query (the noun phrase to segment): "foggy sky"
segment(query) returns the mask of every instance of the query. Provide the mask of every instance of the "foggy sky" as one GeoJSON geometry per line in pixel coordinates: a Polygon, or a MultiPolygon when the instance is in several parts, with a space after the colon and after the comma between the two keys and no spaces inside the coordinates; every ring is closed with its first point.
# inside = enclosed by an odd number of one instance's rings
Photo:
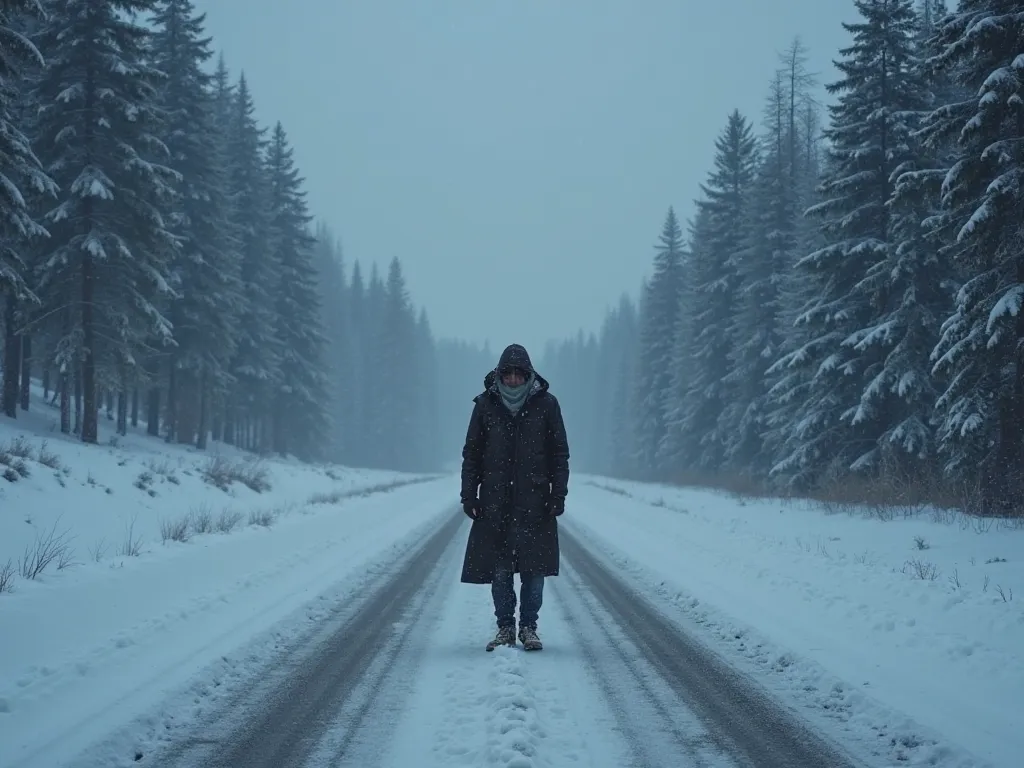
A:
{"type": "Polygon", "coordinates": [[[831,62],[850,40],[839,23],[856,19],[851,0],[427,0],[194,0],[235,78],[244,69],[264,125],[281,120],[294,146],[296,161],[306,179],[312,213],[328,222],[341,237],[347,259],[386,266],[394,255],[403,259],[413,300],[427,308],[436,335],[487,340],[496,351],[515,340],[539,356],[546,339],[597,329],[605,311],[625,290],[633,294],[650,269],[653,247],[669,204],[686,220],[711,164],[714,139],[735,107],[758,124],[778,55],[799,34],[810,50],[809,67],[823,84],[837,78],[831,62]]]}

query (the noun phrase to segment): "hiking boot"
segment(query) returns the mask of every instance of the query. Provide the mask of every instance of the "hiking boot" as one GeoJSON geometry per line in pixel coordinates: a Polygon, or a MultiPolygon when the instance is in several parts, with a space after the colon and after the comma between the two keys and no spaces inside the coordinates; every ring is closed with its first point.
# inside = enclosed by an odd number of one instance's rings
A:
{"type": "Polygon", "coordinates": [[[516,645],[515,626],[507,626],[505,627],[500,627],[494,639],[487,644],[486,649],[489,652],[502,645],[513,647],[516,645]]]}
{"type": "Polygon", "coordinates": [[[530,626],[522,626],[519,631],[518,637],[523,644],[525,651],[543,650],[543,646],[537,634],[536,627],[530,626]]]}

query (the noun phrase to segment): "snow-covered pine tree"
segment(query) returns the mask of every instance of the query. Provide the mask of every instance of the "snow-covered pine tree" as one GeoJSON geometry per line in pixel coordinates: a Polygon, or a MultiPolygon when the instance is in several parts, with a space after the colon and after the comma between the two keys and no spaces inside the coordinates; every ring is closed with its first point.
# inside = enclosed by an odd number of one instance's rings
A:
{"type": "Polygon", "coordinates": [[[674,210],[670,208],[665,219],[654,260],[654,270],[647,284],[644,306],[640,321],[639,358],[632,400],[637,469],[646,476],[653,476],[659,470],[659,450],[666,431],[666,399],[672,393],[672,354],[681,306],[684,265],[684,248],[681,229],[674,210]]]}
{"type": "Polygon", "coordinates": [[[233,381],[229,372],[239,328],[238,322],[242,307],[239,252],[230,234],[224,147],[218,130],[210,76],[201,67],[212,55],[203,30],[205,16],[196,13],[192,0],[160,0],[153,18],[155,31],[151,48],[154,65],[167,76],[160,89],[160,103],[166,114],[165,142],[170,150],[172,166],[183,175],[177,186],[178,200],[170,221],[183,242],[171,267],[178,298],[171,303],[169,311],[177,344],[167,357],[167,438],[205,448],[213,402],[224,400],[233,381]]]}
{"type": "Polygon", "coordinates": [[[239,323],[240,330],[231,372],[237,382],[226,416],[225,441],[253,450],[266,451],[273,449],[268,439],[275,398],[280,381],[282,347],[276,334],[277,320],[274,296],[279,276],[273,253],[271,236],[270,186],[264,161],[266,148],[265,129],[259,126],[254,116],[254,105],[244,72],[236,85],[232,113],[227,131],[227,168],[231,226],[239,241],[244,304],[239,323]]]}
{"type": "Polygon", "coordinates": [[[30,210],[28,200],[40,195],[53,196],[57,190],[33,152],[22,125],[26,87],[26,72],[40,73],[44,64],[42,55],[23,31],[20,15],[29,14],[40,20],[44,15],[39,0],[19,0],[0,5],[0,299],[3,303],[4,346],[2,404],[5,415],[15,419],[23,388],[19,376],[23,365],[22,326],[25,318],[24,303],[38,305],[39,301],[26,282],[24,252],[32,241],[48,234],[30,210]]]}
{"type": "Polygon", "coordinates": [[[351,346],[349,342],[350,328],[348,288],[341,245],[328,226],[321,222],[317,224],[315,253],[321,320],[327,341],[325,355],[327,379],[327,400],[330,419],[332,425],[326,451],[332,461],[345,463],[351,418],[348,403],[352,387],[351,346]]]}
{"type": "Polygon", "coordinates": [[[435,471],[440,468],[437,451],[438,444],[437,437],[440,426],[438,419],[439,383],[439,373],[435,340],[425,308],[421,308],[417,320],[415,332],[416,376],[417,384],[415,397],[416,407],[415,419],[416,429],[416,437],[414,449],[414,467],[420,471],[435,471]]]}
{"type": "Polygon", "coordinates": [[[739,393],[727,384],[735,338],[734,325],[740,266],[750,245],[749,235],[752,191],[757,160],[756,143],[748,122],[737,110],[731,114],[715,145],[714,169],[701,187],[704,198],[697,203],[703,224],[700,242],[692,245],[687,280],[689,289],[688,300],[682,311],[688,315],[689,343],[687,386],[683,399],[680,429],[683,448],[681,459],[686,467],[715,472],[723,466],[729,423],[738,420],[727,410],[739,393]]]}
{"type": "MultiPolygon", "coordinates": [[[[417,465],[417,413],[420,404],[409,388],[415,387],[420,373],[416,367],[421,361],[420,351],[417,347],[416,318],[409,297],[403,270],[399,259],[395,257],[389,262],[377,339],[374,372],[380,375],[377,384],[381,407],[377,414],[380,421],[378,432],[381,438],[379,445],[379,466],[399,470],[413,470],[417,465]]],[[[423,371],[424,378],[431,372],[423,371]]]]}
{"type": "Polygon", "coordinates": [[[282,125],[279,121],[275,126],[267,156],[267,166],[270,188],[271,242],[277,281],[270,293],[276,301],[276,338],[281,345],[277,388],[273,398],[273,420],[272,437],[274,450],[281,454],[293,454],[305,460],[322,456],[330,427],[328,423],[326,363],[325,356],[326,341],[323,331],[313,252],[315,241],[308,227],[312,219],[308,212],[303,182],[294,164],[293,153],[282,125]]]}
{"type": "Polygon", "coordinates": [[[745,378],[751,390],[741,424],[729,453],[735,465],[746,467],[757,476],[766,477],[784,450],[794,424],[799,423],[811,373],[798,365],[784,368],[773,366],[780,358],[800,348],[812,335],[808,328],[795,324],[802,310],[815,298],[816,285],[809,285],[793,267],[799,258],[824,243],[801,213],[818,200],[815,189],[819,179],[816,144],[818,140],[817,107],[808,89],[813,82],[804,69],[805,53],[798,39],[782,57],[783,65],[772,82],[764,113],[763,161],[756,182],[754,240],[747,252],[749,262],[743,269],[745,308],[737,318],[736,332],[742,356],[733,372],[745,378]],[[741,454],[752,458],[737,465],[741,454]]]}
{"type": "Polygon", "coordinates": [[[364,466],[376,468],[388,468],[387,456],[390,449],[388,441],[393,433],[389,425],[396,414],[390,411],[392,386],[395,377],[401,375],[402,371],[388,367],[399,359],[386,347],[387,331],[387,293],[378,265],[374,261],[366,287],[362,329],[360,333],[363,343],[361,364],[363,387],[363,412],[364,420],[361,438],[364,466]]]}
{"type": "Polygon", "coordinates": [[[891,222],[887,205],[893,188],[892,172],[908,159],[909,117],[920,104],[921,94],[914,77],[913,39],[916,17],[910,0],[854,0],[863,21],[843,25],[855,38],[836,65],[844,77],[828,86],[829,93],[841,94],[837,104],[830,106],[832,121],[827,133],[832,163],[820,188],[825,199],[807,212],[822,219],[827,245],[798,261],[797,268],[816,289],[816,298],[798,320],[815,334],[813,339],[778,362],[778,367],[800,366],[815,370],[804,404],[804,416],[793,428],[787,454],[774,470],[797,480],[799,485],[818,480],[830,465],[838,471],[878,471],[878,444],[888,425],[891,392],[881,385],[887,349],[871,342],[885,337],[876,333],[892,302],[888,287],[866,278],[891,258],[891,222]]]}
{"type": "Polygon", "coordinates": [[[930,70],[939,76],[951,77],[970,95],[939,106],[928,116],[925,133],[929,146],[940,151],[951,138],[956,140],[957,158],[942,183],[942,213],[930,222],[944,242],[939,259],[957,262],[967,278],[956,295],[954,309],[943,325],[935,367],[950,383],[937,402],[941,423],[939,435],[948,473],[962,484],[980,491],[977,511],[991,514],[1019,510],[1024,487],[1024,342],[1024,252],[1021,248],[1024,199],[1021,180],[1024,176],[1024,57],[1021,53],[1024,19],[1019,0],[960,0],[957,11],[941,21],[934,44],[939,52],[930,62],[930,70]]]}
{"type": "MultiPolygon", "coordinates": [[[[752,188],[746,246],[737,266],[739,288],[732,333],[731,371],[726,379],[736,403],[723,415],[729,426],[725,457],[733,471],[763,476],[771,468],[764,444],[769,408],[767,397],[769,386],[768,367],[779,357],[786,335],[781,328],[780,283],[791,269],[795,242],[796,191],[792,187],[792,158],[788,152],[792,145],[788,137],[786,77],[780,69],[773,78],[765,111],[765,132],[761,139],[760,160],[752,188]]],[[[775,401],[770,408],[788,411],[789,402],[775,401]]]]}
{"type": "Polygon", "coordinates": [[[858,351],[875,347],[885,359],[878,373],[863,395],[863,404],[885,414],[885,430],[880,439],[884,471],[914,481],[936,470],[934,407],[938,394],[930,356],[939,338],[940,326],[951,304],[956,278],[950,263],[938,257],[941,243],[927,225],[939,210],[941,181],[949,164],[948,150],[931,151],[915,132],[927,110],[936,107],[935,94],[949,90],[939,80],[927,77],[920,63],[929,53],[935,20],[945,14],[941,0],[926,0],[913,38],[914,58],[906,87],[903,122],[912,132],[898,136],[899,146],[904,147],[903,162],[892,170],[890,179],[893,183],[889,207],[891,247],[886,260],[876,263],[865,277],[864,286],[889,299],[875,326],[856,335],[858,351]],[[920,94],[915,104],[912,95],[920,94]]]}
{"type": "Polygon", "coordinates": [[[45,215],[52,248],[39,273],[40,287],[64,305],[54,317],[60,325],[55,356],[57,365],[67,371],[80,364],[82,401],[81,440],[94,444],[98,437],[97,375],[102,367],[120,381],[131,377],[141,344],[151,337],[168,346],[172,343],[172,328],[156,304],[170,294],[168,265],[176,245],[162,214],[172,202],[175,174],[167,166],[167,147],[157,138],[163,129],[156,106],[156,87],[162,78],[146,60],[150,31],[133,19],[154,9],[153,0],[49,0],[49,20],[40,37],[40,47],[47,52],[48,65],[34,92],[39,106],[38,153],[60,190],[57,206],[45,215]]]}
{"type": "Polygon", "coordinates": [[[350,391],[345,395],[351,416],[348,422],[348,435],[345,442],[346,450],[346,463],[352,466],[367,466],[369,419],[370,415],[367,408],[368,376],[366,368],[367,350],[370,329],[367,291],[360,262],[356,260],[353,265],[348,293],[349,305],[348,317],[350,330],[348,338],[350,346],[349,361],[351,376],[350,391]]]}
{"type": "Polygon", "coordinates": [[[639,323],[637,306],[625,293],[620,299],[616,317],[614,334],[610,334],[612,347],[605,352],[606,365],[602,369],[602,381],[606,382],[611,396],[610,406],[602,418],[607,434],[607,461],[601,471],[608,474],[618,474],[631,477],[635,472],[630,427],[630,401],[631,387],[636,371],[637,353],[639,345],[639,323]]]}

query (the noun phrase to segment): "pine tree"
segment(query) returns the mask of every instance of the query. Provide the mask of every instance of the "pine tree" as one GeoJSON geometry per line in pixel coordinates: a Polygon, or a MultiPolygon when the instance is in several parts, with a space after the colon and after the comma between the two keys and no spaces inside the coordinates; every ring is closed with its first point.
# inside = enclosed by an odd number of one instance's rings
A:
{"type": "Polygon", "coordinates": [[[0,212],[0,298],[4,305],[4,346],[2,404],[5,415],[16,419],[18,402],[22,395],[22,382],[19,377],[24,361],[21,327],[25,308],[22,304],[37,306],[39,301],[26,282],[24,250],[31,241],[49,235],[29,208],[28,197],[56,194],[54,183],[43,170],[22,128],[27,72],[41,72],[44,63],[41,53],[19,27],[20,15],[26,13],[42,19],[43,12],[38,0],[22,0],[0,6],[0,159],[0,212]]]}
{"type": "Polygon", "coordinates": [[[1024,35],[1024,17],[1016,0],[961,0],[957,11],[942,20],[933,45],[937,53],[928,64],[932,74],[952,80],[971,96],[942,104],[928,116],[924,134],[931,149],[941,152],[953,139],[958,156],[942,182],[942,211],[929,222],[933,235],[944,240],[939,259],[957,263],[968,277],[957,293],[952,314],[945,320],[935,353],[936,370],[950,382],[937,403],[942,421],[939,434],[949,473],[981,491],[980,512],[1002,512],[1017,508],[1024,489],[1024,339],[1024,287],[1024,258],[1020,246],[1020,223],[1024,218],[1024,194],[1021,183],[1024,155],[1021,145],[1021,106],[1024,102],[1024,82],[1020,76],[1020,42],[1024,35]]]}
{"type": "Polygon", "coordinates": [[[841,94],[838,103],[830,108],[833,120],[827,132],[832,164],[820,189],[825,199],[807,213],[822,218],[827,244],[796,264],[817,295],[798,320],[815,334],[810,342],[783,358],[782,366],[799,365],[814,372],[804,405],[805,417],[792,428],[788,454],[776,469],[803,483],[818,479],[830,462],[840,470],[878,470],[878,441],[883,437],[893,394],[884,367],[890,341],[878,324],[891,304],[890,287],[877,279],[891,259],[892,226],[887,205],[893,190],[892,172],[908,159],[909,115],[920,103],[920,90],[914,78],[913,40],[915,16],[909,0],[856,0],[855,4],[864,21],[843,25],[855,38],[837,65],[844,78],[828,86],[829,92],[841,94]]]}
{"type": "Polygon", "coordinates": [[[409,395],[410,375],[418,375],[415,366],[422,361],[417,346],[415,317],[408,293],[401,263],[396,257],[391,260],[385,285],[379,326],[376,364],[371,368],[381,376],[377,381],[381,407],[377,415],[381,422],[378,434],[381,438],[378,444],[380,466],[409,471],[416,466],[417,428],[417,399],[409,395]]]}
{"type": "Polygon", "coordinates": [[[293,453],[304,459],[322,456],[328,431],[327,384],[325,373],[325,346],[313,254],[315,240],[307,229],[311,219],[308,213],[303,181],[294,165],[292,151],[281,123],[276,123],[268,153],[268,170],[270,186],[271,241],[277,281],[273,293],[276,300],[276,338],[281,344],[277,391],[274,397],[272,432],[275,450],[281,454],[293,453]]]}
{"type": "Polygon", "coordinates": [[[376,261],[371,266],[369,279],[366,288],[361,329],[361,335],[363,340],[361,366],[363,381],[363,402],[362,449],[361,454],[363,465],[374,468],[389,468],[387,458],[390,449],[389,442],[392,433],[390,425],[397,414],[389,412],[391,387],[400,372],[391,367],[398,358],[387,345],[387,292],[376,261]]]}
{"type": "Polygon", "coordinates": [[[777,361],[800,349],[812,338],[812,330],[795,322],[816,291],[794,267],[799,258],[825,244],[801,214],[817,200],[816,187],[819,177],[816,147],[817,109],[807,89],[813,82],[804,70],[805,53],[797,39],[782,58],[784,67],[775,74],[766,104],[762,156],[756,187],[751,242],[742,268],[744,310],[738,315],[735,333],[738,345],[735,375],[745,378],[744,412],[728,453],[734,466],[765,475],[784,454],[793,425],[800,421],[812,373],[798,365],[778,366],[777,361]]]}
{"type": "Polygon", "coordinates": [[[439,469],[437,454],[439,425],[437,412],[439,377],[435,339],[426,310],[421,308],[416,324],[414,348],[416,371],[415,376],[417,383],[414,401],[416,406],[415,411],[416,438],[411,463],[413,468],[420,471],[434,471],[439,469]]]}
{"type": "Polygon", "coordinates": [[[324,223],[319,223],[316,232],[315,257],[321,319],[326,338],[325,361],[328,411],[331,425],[330,436],[326,449],[331,460],[342,463],[346,461],[349,432],[352,421],[348,405],[354,384],[350,342],[351,326],[349,314],[349,298],[341,246],[332,232],[324,223]]]}
{"type": "Polygon", "coordinates": [[[150,32],[132,19],[155,8],[152,0],[54,0],[49,4],[50,19],[41,36],[41,48],[49,53],[48,66],[34,94],[40,108],[38,151],[60,191],[56,208],[46,214],[51,249],[39,274],[40,286],[57,305],[59,323],[56,362],[67,374],[80,365],[82,395],[81,440],[95,444],[98,436],[97,374],[105,372],[111,381],[130,380],[142,342],[151,337],[166,345],[172,344],[172,328],[156,303],[171,294],[168,264],[177,244],[169,231],[162,212],[172,201],[175,175],[167,166],[167,148],[157,137],[162,131],[156,104],[157,71],[146,62],[150,32]]]}
{"type": "Polygon", "coordinates": [[[348,437],[346,441],[346,462],[354,466],[367,466],[368,444],[370,417],[368,402],[369,373],[366,366],[368,356],[367,343],[371,326],[369,316],[367,291],[360,263],[357,259],[353,265],[348,294],[349,299],[350,349],[350,367],[352,371],[352,386],[346,396],[351,416],[348,425],[348,437]]]}
{"type": "Polygon", "coordinates": [[[736,388],[728,386],[734,342],[734,321],[740,267],[750,243],[749,234],[752,189],[756,165],[756,144],[749,124],[737,110],[728,117],[727,126],[716,142],[715,168],[702,188],[704,199],[697,202],[705,224],[701,242],[692,244],[688,277],[690,292],[685,310],[689,317],[686,325],[690,329],[688,386],[684,396],[681,427],[684,438],[686,464],[703,470],[716,470],[723,465],[727,441],[727,430],[737,419],[725,411],[736,398],[736,388]]]}
{"type": "Polygon", "coordinates": [[[180,295],[169,308],[176,344],[168,359],[168,438],[205,447],[214,400],[223,401],[233,381],[229,369],[234,352],[242,306],[239,255],[230,232],[224,153],[218,130],[210,76],[201,67],[210,58],[209,39],[203,36],[204,15],[197,15],[191,0],[161,0],[153,20],[156,29],[152,46],[153,63],[168,77],[161,87],[161,104],[167,115],[165,134],[173,165],[182,175],[177,187],[178,199],[171,222],[183,241],[173,265],[174,286],[180,295]]]}
{"type": "Polygon", "coordinates": [[[684,253],[681,230],[674,210],[670,208],[666,217],[654,262],[654,271],[648,283],[641,322],[638,369],[633,399],[636,457],[637,468],[646,475],[656,472],[659,466],[658,453],[666,428],[665,420],[666,400],[672,390],[672,351],[681,303],[684,253]]]}
{"type": "Polygon", "coordinates": [[[264,451],[271,449],[267,439],[274,398],[280,383],[282,347],[276,332],[277,320],[273,292],[279,277],[272,250],[271,231],[270,188],[264,161],[266,144],[265,131],[254,119],[254,106],[244,73],[236,87],[228,133],[227,158],[228,181],[232,197],[230,201],[231,227],[239,239],[244,304],[240,318],[240,332],[231,371],[237,382],[226,419],[226,440],[242,447],[264,451]]]}

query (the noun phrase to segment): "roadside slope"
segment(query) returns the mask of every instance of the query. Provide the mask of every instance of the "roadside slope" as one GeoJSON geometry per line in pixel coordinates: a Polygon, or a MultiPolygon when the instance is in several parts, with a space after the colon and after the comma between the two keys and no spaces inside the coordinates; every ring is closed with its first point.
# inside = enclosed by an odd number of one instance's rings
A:
{"type": "Polygon", "coordinates": [[[342,505],[320,504],[279,520],[272,529],[256,527],[165,548],[157,558],[127,558],[113,567],[93,569],[58,588],[5,596],[0,616],[0,765],[51,766],[71,757],[97,738],[150,708],[211,664],[287,617],[306,619],[301,608],[333,585],[349,580],[354,590],[377,569],[385,568],[452,513],[452,479],[446,478],[346,500],[342,505]]]}
{"type": "Polygon", "coordinates": [[[909,765],[1012,766],[1024,750],[1016,703],[1024,687],[1024,664],[1019,651],[1024,639],[1024,589],[1009,591],[1021,581],[1024,532],[991,530],[979,533],[918,518],[885,522],[855,516],[831,515],[800,505],[736,500],[710,492],[631,484],[597,478],[578,478],[564,519],[568,529],[651,596],[657,596],[665,612],[844,743],[864,754],[909,765]]]}

